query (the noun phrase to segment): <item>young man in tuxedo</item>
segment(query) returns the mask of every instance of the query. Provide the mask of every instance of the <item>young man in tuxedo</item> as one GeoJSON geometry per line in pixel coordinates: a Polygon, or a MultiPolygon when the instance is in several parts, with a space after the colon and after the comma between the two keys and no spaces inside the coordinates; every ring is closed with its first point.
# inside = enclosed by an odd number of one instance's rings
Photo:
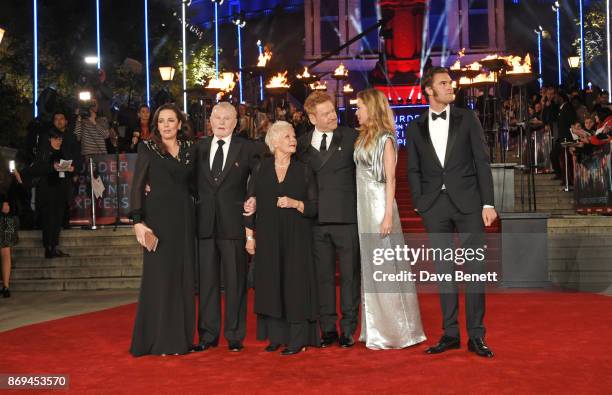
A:
{"type": "Polygon", "coordinates": [[[235,109],[229,102],[221,102],[213,108],[210,119],[213,135],[204,138],[197,143],[194,154],[198,200],[196,205],[199,258],[199,309],[198,330],[200,343],[194,346],[194,351],[202,351],[218,345],[221,322],[221,312],[220,277],[223,272],[225,304],[224,336],[228,342],[229,350],[236,352],[242,351],[246,328],[247,289],[246,285],[247,269],[247,259],[245,247],[245,230],[243,216],[243,206],[247,193],[247,180],[254,170],[258,160],[258,155],[254,145],[249,140],[236,137],[232,135],[237,123],[237,114],[235,109]]]}
{"type": "MultiPolygon", "coordinates": [[[[440,67],[433,67],[424,74],[421,81],[421,87],[429,102],[429,109],[409,125],[407,130],[408,174],[414,208],[421,215],[433,248],[452,248],[452,235],[456,228],[464,247],[484,248],[484,226],[490,226],[498,215],[493,207],[494,197],[492,176],[489,157],[483,130],[479,121],[472,111],[450,105],[454,100],[452,81],[447,69],[440,67]]],[[[468,340],[468,350],[484,357],[492,357],[493,353],[485,342],[485,328],[483,324],[485,309],[484,282],[467,282],[466,287],[466,309],[468,340]]],[[[425,351],[429,354],[435,354],[460,347],[460,337],[457,319],[458,311],[458,296],[456,284],[452,281],[439,281],[439,287],[444,333],[439,342],[425,351]]],[[[441,274],[451,273],[453,277],[455,262],[442,260],[435,262],[436,271],[441,274]]],[[[464,264],[462,270],[474,273],[484,273],[484,262],[471,261],[464,264]]]]}
{"type": "Polygon", "coordinates": [[[354,145],[358,133],[353,129],[338,126],[337,114],[331,97],[326,93],[315,91],[308,96],[304,105],[314,129],[300,137],[298,141],[298,157],[309,164],[317,176],[319,196],[318,219],[313,231],[314,242],[313,247],[319,294],[319,309],[322,334],[322,347],[328,347],[337,341],[341,347],[351,347],[354,343],[353,334],[357,328],[360,297],[360,258],[357,225],[355,165],[353,159],[354,145]],[[339,257],[341,320],[339,337],[337,327],[336,298],[336,257],[339,257]]]}

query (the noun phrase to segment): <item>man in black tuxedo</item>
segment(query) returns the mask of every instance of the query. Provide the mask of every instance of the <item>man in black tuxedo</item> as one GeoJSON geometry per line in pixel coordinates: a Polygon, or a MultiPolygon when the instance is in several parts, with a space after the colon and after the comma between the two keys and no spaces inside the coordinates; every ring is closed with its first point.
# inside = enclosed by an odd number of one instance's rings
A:
{"type": "MultiPolygon", "coordinates": [[[[451,106],[454,99],[452,81],[446,68],[434,67],[424,74],[421,81],[421,88],[429,100],[430,108],[407,127],[408,173],[414,208],[421,215],[433,248],[452,248],[452,235],[455,229],[459,232],[463,247],[483,248],[484,236],[484,226],[492,225],[497,215],[493,205],[494,197],[492,176],[487,146],[481,124],[472,111],[451,106]]],[[[483,357],[492,357],[493,353],[484,342],[485,330],[483,323],[485,307],[484,282],[467,282],[466,287],[466,305],[467,327],[469,338],[468,349],[483,357]]],[[[455,283],[441,281],[439,287],[444,333],[438,344],[427,349],[427,354],[434,354],[461,347],[457,318],[458,312],[458,295],[455,283]]],[[[436,271],[441,274],[454,273],[454,261],[435,261],[436,271]]],[[[477,273],[484,273],[484,262],[465,262],[462,270],[477,273]]]]}
{"type": "Polygon", "coordinates": [[[247,181],[256,165],[258,158],[254,145],[250,141],[232,135],[237,122],[237,114],[235,109],[229,102],[221,102],[213,108],[210,119],[213,135],[200,140],[195,147],[195,161],[198,199],[197,206],[197,224],[199,256],[199,309],[198,330],[200,343],[194,347],[195,352],[218,346],[221,322],[220,276],[222,271],[225,297],[224,335],[231,351],[242,351],[246,329],[247,290],[246,286],[247,266],[247,258],[245,248],[245,231],[243,215],[243,207],[247,192],[247,181]]]}
{"type": "MultiPolygon", "coordinates": [[[[561,157],[563,154],[563,149],[561,142],[565,141],[570,142],[574,140],[570,130],[572,126],[577,120],[577,116],[574,108],[570,102],[568,96],[563,92],[558,92],[555,98],[559,111],[557,118],[557,125],[558,135],[553,144],[550,155],[551,164],[557,178],[564,180],[565,178],[565,171],[562,167],[561,162],[561,157]]],[[[571,165],[568,164],[568,170],[571,170],[571,165]]],[[[565,185],[564,181],[562,181],[561,185],[565,185]]]]}
{"type": "Polygon", "coordinates": [[[338,126],[337,115],[331,97],[324,92],[313,92],[306,100],[304,106],[314,129],[300,137],[298,141],[298,157],[309,164],[317,175],[319,195],[318,222],[313,231],[313,246],[319,293],[319,310],[322,335],[322,347],[329,346],[337,341],[343,347],[350,347],[354,344],[353,335],[357,327],[360,297],[360,274],[359,241],[357,227],[355,165],[353,159],[354,145],[358,133],[353,129],[338,126]],[[339,256],[341,317],[340,324],[341,333],[338,337],[336,305],[336,256],[339,256]]]}

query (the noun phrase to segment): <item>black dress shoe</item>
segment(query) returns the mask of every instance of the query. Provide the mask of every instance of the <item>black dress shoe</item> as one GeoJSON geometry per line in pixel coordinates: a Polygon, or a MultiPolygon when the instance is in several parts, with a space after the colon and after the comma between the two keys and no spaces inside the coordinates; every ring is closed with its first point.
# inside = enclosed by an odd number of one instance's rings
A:
{"type": "Polygon", "coordinates": [[[45,258],[48,259],[55,258],[55,255],[53,249],[49,248],[45,248],[45,258]]]}
{"type": "Polygon", "coordinates": [[[190,349],[191,352],[199,352],[204,351],[211,348],[216,347],[217,347],[217,344],[215,343],[200,343],[196,345],[193,345],[190,349]]]}
{"type": "Polygon", "coordinates": [[[342,334],[339,339],[339,343],[340,347],[344,348],[348,348],[353,346],[354,345],[354,341],[352,336],[342,334]]]}
{"type": "Polygon", "coordinates": [[[2,290],[2,297],[5,298],[9,298],[11,296],[10,289],[7,287],[3,287],[2,290]]]}
{"type": "Polygon", "coordinates": [[[234,352],[240,352],[243,348],[243,344],[240,342],[230,342],[228,345],[228,347],[229,351],[234,352]]]}
{"type": "Polygon", "coordinates": [[[475,353],[479,356],[489,358],[493,358],[494,354],[490,348],[486,344],[483,338],[473,338],[468,341],[468,350],[475,353]]]}
{"type": "Polygon", "coordinates": [[[299,353],[303,351],[306,351],[306,347],[304,345],[304,347],[296,349],[292,349],[288,347],[284,349],[281,353],[281,355],[285,356],[289,355],[293,355],[299,353]]]}
{"type": "Polygon", "coordinates": [[[55,249],[54,252],[54,256],[60,258],[66,257],[70,257],[70,255],[58,249],[55,249]]]}
{"type": "Polygon", "coordinates": [[[437,344],[428,348],[425,352],[428,354],[438,354],[446,351],[452,349],[460,349],[460,340],[461,339],[443,335],[437,344]]]}
{"type": "Polygon", "coordinates": [[[273,352],[277,351],[280,347],[282,345],[278,344],[274,344],[270,343],[265,349],[266,352],[273,352]]]}
{"type": "Polygon", "coordinates": [[[321,348],[325,348],[328,347],[337,341],[338,341],[338,333],[336,332],[327,332],[322,335],[322,339],[320,344],[321,348]]]}

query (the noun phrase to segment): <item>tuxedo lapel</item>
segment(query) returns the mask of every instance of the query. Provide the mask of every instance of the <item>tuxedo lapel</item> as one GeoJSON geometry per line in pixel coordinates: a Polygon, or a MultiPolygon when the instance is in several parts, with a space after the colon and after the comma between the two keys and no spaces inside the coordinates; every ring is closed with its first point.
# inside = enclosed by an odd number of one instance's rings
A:
{"type": "Polygon", "coordinates": [[[334,131],[331,143],[325,153],[320,153],[322,162],[320,167],[323,167],[336,151],[338,151],[342,141],[342,134],[339,130],[334,131]]]}
{"type": "Polygon", "coordinates": [[[449,125],[448,136],[445,154],[445,164],[449,162],[450,156],[459,130],[460,124],[461,126],[462,115],[457,112],[454,107],[450,107],[450,116],[449,125]]]}
{"type": "Polygon", "coordinates": [[[301,155],[304,160],[309,163],[309,164],[313,170],[319,170],[322,166],[322,158],[319,152],[312,146],[312,142],[313,130],[312,130],[303,137],[303,144],[301,148],[301,155]]]}
{"type": "Polygon", "coordinates": [[[202,170],[206,178],[207,178],[211,185],[215,185],[215,182],[211,172],[210,165],[210,151],[212,142],[212,138],[209,138],[203,145],[203,150],[202,148],[201,156],[202,170]]]}
{"type": "Polygon", "coordinates": [[[429,128],[429,121],[428,123],[429,116],[428,112],[424,112],[419,118],[419,122],[418,122],[421,134],[425,144],[430,154],[433,158],[435,162],[443,169],[443,165],[440,161],[437,155],[431,139],[429,128]]]}
{"type": "Polygon", "coordinates": [[[233,167],[238,167],[240,162],[236,161],[240,152],[242,145],[241,138],[234,136],[231,140],[227,156],[223,170],[217,182],[219,184],[221,184],[227,175],[233,167]]]}

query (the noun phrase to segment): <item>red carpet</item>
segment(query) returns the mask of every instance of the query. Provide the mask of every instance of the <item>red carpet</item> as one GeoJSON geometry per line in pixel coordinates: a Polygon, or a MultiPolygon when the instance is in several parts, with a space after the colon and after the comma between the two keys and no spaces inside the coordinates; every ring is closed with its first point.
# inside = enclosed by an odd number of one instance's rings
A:
{"type": "MultiPolygon", "coordinates": [[[[43,373],[70,374],[70,391],[82,393],[262,393],[270,392],[381,393],[607,393],[612,387],[612,347],[608,337],[612,330],[612,298],[592,294],[570,293],[514,293],[489,295],[487,310],[488,341],[497,355],[491,360],[480,358],[462,348],[435,356],[424,355],[424,344],[403,350],[379,351],[368,350],[360,343],[351,349],[312,349],[290,358],[264,352],[264,344],[254,340],[255,324],[253,315],[249,315],[249,333],[243,353],[230,353],[223,342],[219,348],[200,353],[174,357],[131,357],[128,352],[135,307],[131,305],[24,327],[1,334],[2,354],[0,361],[0,373],[43,373]]],[[[437,295],[423,293],[420,298],[425,329],[430,343],[438,339],[440,318],[437,295]]]]}

